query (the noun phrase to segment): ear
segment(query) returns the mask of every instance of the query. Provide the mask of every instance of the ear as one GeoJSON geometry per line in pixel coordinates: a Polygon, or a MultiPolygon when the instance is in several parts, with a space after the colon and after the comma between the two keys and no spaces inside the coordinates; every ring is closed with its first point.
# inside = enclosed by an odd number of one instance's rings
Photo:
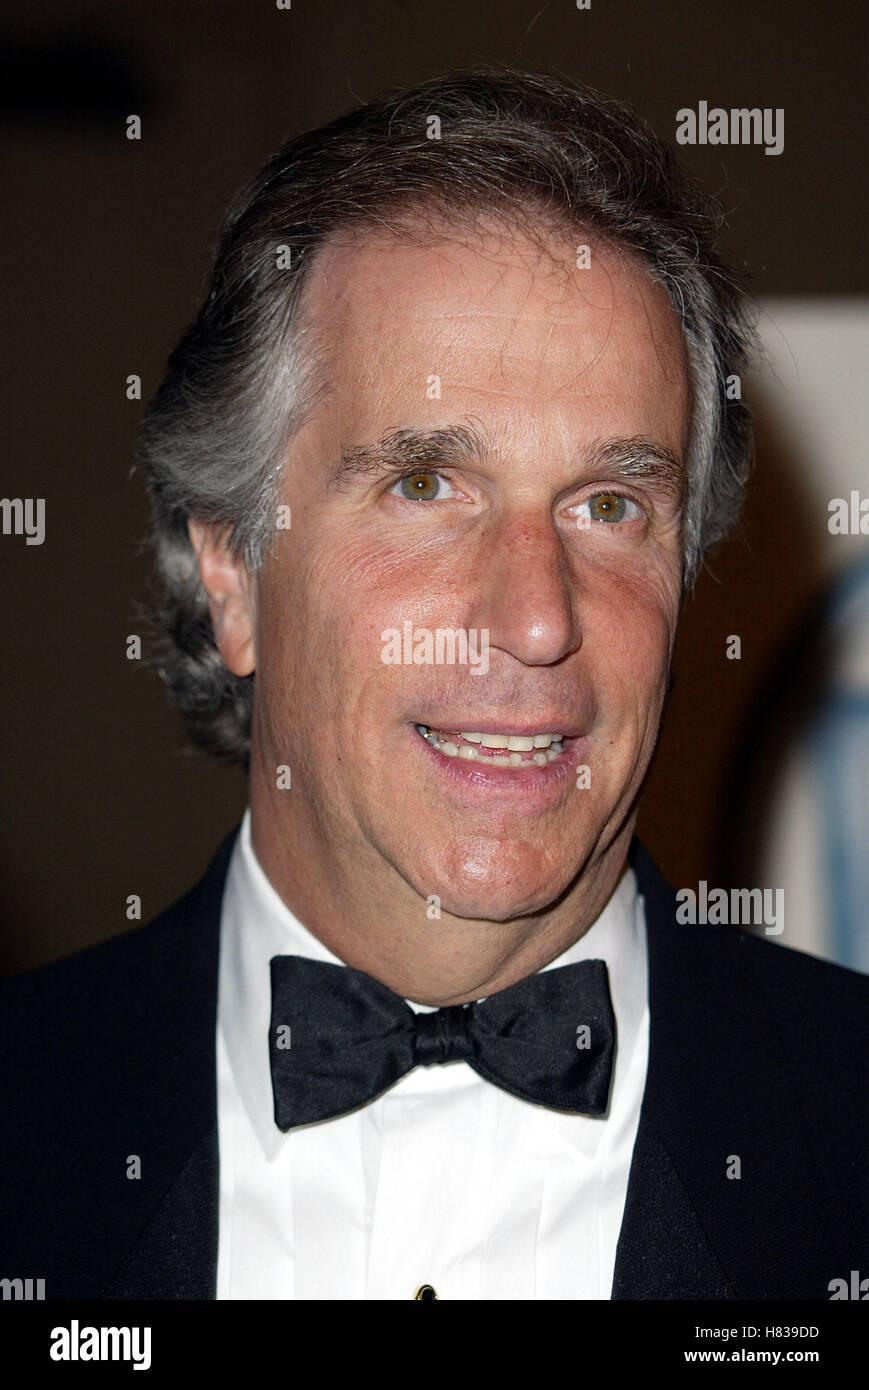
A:
{"type": "Polygon", "coordinates": [[[255,610],[253,600],[253,587],[247,567],[242,558],[233,556],[228,544],[229,532],[226,527],[191,519],[188,523],[188,533],[196,555],[202,585],[207,595],[216,644],[224,663],[233,674],[243,677],[255,671],[255,610]]]}

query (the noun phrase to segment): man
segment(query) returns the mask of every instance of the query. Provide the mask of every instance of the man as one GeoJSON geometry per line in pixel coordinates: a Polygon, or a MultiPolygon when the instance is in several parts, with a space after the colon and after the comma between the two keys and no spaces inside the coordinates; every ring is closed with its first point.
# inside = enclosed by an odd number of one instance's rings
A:
{"type": "Polygon", "coordinates": [[[710,545],[734,524],[748,465],[749,417],[724,384],[744,370],[750,337],[740,292],[713,249],[714,215],[656,139],[621,106],[545,77],[488,69],[447,77],[356,112],[290,143],[267,164],[227,216],[207,298],[149,410],[142,436],[164,590],[159,661],[199,745],[250,765],[250,809],[199,887],[150,926],[11,983],[5,992],[4,1258],[20,1274],[46,1278],[48,1297],[275,1299],[821,1299],[866,1256],[866,979],[725,927],[679,925],[674,895],[633,835],[639,797],[658,735],[681,601],[710,545]]]}

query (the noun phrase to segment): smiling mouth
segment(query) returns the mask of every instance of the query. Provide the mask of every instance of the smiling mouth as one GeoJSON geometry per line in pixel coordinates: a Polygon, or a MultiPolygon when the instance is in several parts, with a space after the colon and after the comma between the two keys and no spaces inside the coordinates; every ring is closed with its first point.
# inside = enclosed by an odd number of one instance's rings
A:
{"type": "Polygon", "coordinates": [[[505,733],[483,733],[471,731],[456,732],[437,729],[421,724],[415,724],[416,731],[438,751],[446,756],[476,764],[500,768],[541,767],[557,760],[564,752],[563,735],[559,733],[543,732],[526,735],[513,735],[505,733]]]}

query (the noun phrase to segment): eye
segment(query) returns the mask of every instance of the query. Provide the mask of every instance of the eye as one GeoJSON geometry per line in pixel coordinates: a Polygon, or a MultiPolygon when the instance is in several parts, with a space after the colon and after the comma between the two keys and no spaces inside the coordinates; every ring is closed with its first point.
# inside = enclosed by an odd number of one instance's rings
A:
{"type": "Polygon", "coordinates": [[[641,509],[636,502],[622,494],[606,491],[591,496],[570,510],[575,517],[578,529],[589,529],[593,522],[601,522],[613,524],[625,521],[641,519],[643,514],[641,509]]]}
{"type": "Polygon", "coordinates": [[[423,501],[442,500],[454,494],[450,485],[442,475],[433,471],[420,471],[403,476],[389,489],[394,494],[399,495],[408,500],[419,500],[423,501]],[[441,485],[450,490],[445,494],[440,491],[441,485]]]}

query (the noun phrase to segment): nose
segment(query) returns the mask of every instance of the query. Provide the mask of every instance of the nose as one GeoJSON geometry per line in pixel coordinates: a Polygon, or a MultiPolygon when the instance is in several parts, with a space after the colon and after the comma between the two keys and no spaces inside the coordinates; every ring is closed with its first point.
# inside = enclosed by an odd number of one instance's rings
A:
{"type": "Polygon", "coordinates": [[[504,650],[527,665],[552,664],[580,647],[582,636],[577,601],[577,583],[562,541],[551,515],[531,515],[528,511],[505,518],[491,530],[479,577],[483,587],[477,626],[488,627],[490,647],[504,650]]]}

